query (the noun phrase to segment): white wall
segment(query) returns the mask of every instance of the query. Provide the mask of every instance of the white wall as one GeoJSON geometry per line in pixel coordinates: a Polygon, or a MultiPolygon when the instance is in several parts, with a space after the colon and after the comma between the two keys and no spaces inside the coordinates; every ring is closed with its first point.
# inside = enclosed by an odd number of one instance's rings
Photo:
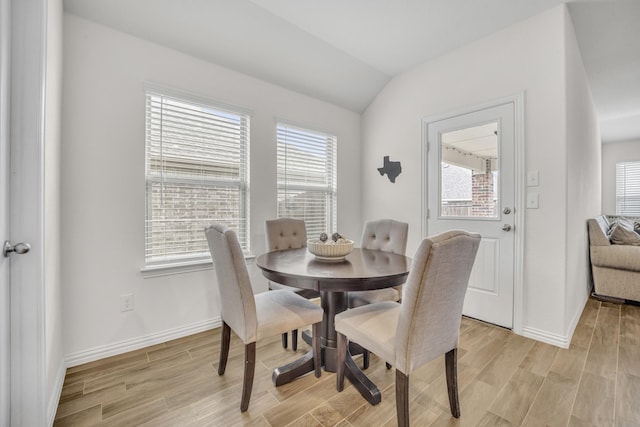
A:
{"type": "Polygon", "coordinates": [[[615,171],[616,163],[628,161],[640,161],[640,140],[626,141],[602,144],[602,213],[612,215],[616,213],[616,202],[615,171]]]}
{"type": "Polygon", "coordinates": [[[586,230],[587,219],[601,213],[601,142],[598,121],[587,78],[569,14],[565,10],[566,80],[567,84],[566,105],[567,134],[566,139],[567,160],[566,239],[567,244],[566,248],[565,335],[572,335],[590,291],[590,272],[588,237],[586,230]]]}
{"type": "MultiPolygon", "coordinates": [[[[62,223],[65,350],[73,364],[143,344],[145,337],[181,333],[194,328],[211,326],[219,317],[219,301],[213,271],[209,270],[144,279],[139,271],[144,264],[145,183],[144,176],[144,81],[151,81],[167,85],[217,101],[251,110],[251,249],[256,255],[264,251],[264,220],[276,216],[276,162],[275,125],[277,117],[299,125],[337,134],[338,138],[338,229],[347,236],[359,236],[361,224],[360,196],[361,182],[360,156],[361,150],[360,115],[349,111],[121,33],[65,13],[64,22],[63,140],[62,149],[62,223]],[[119,312],[119,295],[133,292],[135,311],[124,313],[119,312]]],[[[253,287],[266,291],[266,283],[253,266],[253,275],[259,282],[253,287]]]]}
{"type": "Polygon", "coordinates": [[[392,80],[377,97],[363,115],[363,218],[390,217],[409,222],[411,231],[406,253],[413,254],[421,238],[421,122],[423,118],[452,111],[525,92],[525,171],[539,170],[539,208],[525,211],[523,307],[522,312],[523,328],[528,335],[560,343],[566,338],[565,317],[566,262],[567,172],[567,134],[565,54],[565,7],[560,6],[424,64],[392,80]],[[374,169],[380,166],[384,155],[390,155],[392,160],[401,161],[403,172],[393,185],[374,169]]]}

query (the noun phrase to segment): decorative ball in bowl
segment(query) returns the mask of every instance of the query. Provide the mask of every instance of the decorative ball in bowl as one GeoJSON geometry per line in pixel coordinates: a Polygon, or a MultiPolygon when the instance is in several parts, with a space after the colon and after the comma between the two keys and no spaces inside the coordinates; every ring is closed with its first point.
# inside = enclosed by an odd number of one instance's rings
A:
{"type": "Polygon", "coordinates": [[[309,239],[307,242],[307,247],[309,252],[316,256],[317,259],[331,261],[341,260],[353,250],[353,241],[345,238],[340,238],[335,241],[331,240],[309,239]]]}

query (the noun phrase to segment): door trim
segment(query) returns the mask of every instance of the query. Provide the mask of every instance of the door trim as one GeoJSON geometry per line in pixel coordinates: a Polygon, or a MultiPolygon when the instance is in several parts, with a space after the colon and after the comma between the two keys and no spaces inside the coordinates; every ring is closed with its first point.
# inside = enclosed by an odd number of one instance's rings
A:
{"type": "Polygon", "coordinates": [[[422,159],[421,172],[421,234],[423,238],[428,236],[428,153],[429,149],[428,132],[429,124],[439,121],[513,102],[514,108],[514,148],[515,163],[514,167],[515,185],[515,199],[514,226],[515,230],[514,243],[514,269],[513,310],[513,326],[512,331],[517,334],[522,335],[522,322],[524,302],[523,284],[524,280],[524,255],[525,205],[524,197],[525,169],[525,155],[524,103],[525,93],[523,92],[514,95],[463,108],[448,112],[430,116],[422,119],[422,138],[421,155],[422,159]]]}
{"type": "MultiPolygon", "coordinates": [[[[10,153],[9,146],[10,142],[9,119],[10,95],[9,97],[10,83],[9,73],[10,67],[10,43],[11,37],[10,33],[11,21],[9,16],[10,10],[9,0],[0,0],[0,175],[0,243],[10,238],[9,207],[10,190],[9,186],[10,172],[10,153]]],[[[0,259],[0,379],[0,425],[10,425],[11,407],[11,346],[10,341],[11,337],[10,326],[10,270],[9,259],[0,259]]]]}

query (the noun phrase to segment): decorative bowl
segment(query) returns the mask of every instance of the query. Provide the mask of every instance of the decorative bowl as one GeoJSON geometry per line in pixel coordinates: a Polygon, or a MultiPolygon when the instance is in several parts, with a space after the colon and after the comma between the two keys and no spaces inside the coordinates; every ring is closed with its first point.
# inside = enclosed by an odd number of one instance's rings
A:
{"type": "Polygon", "coordinates": [[[321,260],[341,260],[353,250],[353,240],[341,239],[337,242],[329,241],[323,242],[318,239],[309,239],[307,242],[308,251],[321,260]]]}

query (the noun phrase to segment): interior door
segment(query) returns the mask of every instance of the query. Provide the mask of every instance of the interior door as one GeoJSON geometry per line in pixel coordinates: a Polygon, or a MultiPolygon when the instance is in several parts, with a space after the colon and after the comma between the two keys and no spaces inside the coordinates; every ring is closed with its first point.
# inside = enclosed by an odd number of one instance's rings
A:
{"type": "MultiPolygon", "coordinates": [[[[9,156],[9,135],[8,128],[9,116],[8,107],[10,98],[8,94],[9,86],[9,37],[8,0],[0,0],[0,244],[9,238],[9,210],[8,206],[9,190],[9,167],[10,163],[9,156]]],[[[10,426],[10,311],[10,293],[9,260],[0,254],[0,426],[10,426]]]]}
{"type": "Polygon", "coordinates": [[[514,103],[511,102],[427,123],[428,148],[428,210],[427,231],[429,235],[452,229],[461,229],[481,233],[482,239],[471,275],[463,309],[464,315],[509,328],[513,328],[514,271],[515,215],[515,160],[514,103]]]}
{"type": "Polygon", "coordinates": [[[44,199],[43,184],[44,162],[44,130],[46,59],[46,22],[48,1],[0,0],[0,56],[2,88],[0,98],[2,124],[0,128],[0,216],[3,220],[0,232],[0,244],[9,239],[18,252],[6,258],[0,254],[2,282],[0,287],[3,335],[10,328],[10,336],[2,338],[2,370],[7,369],[9,374],[0,378],[1,425],[30,426],[51,425],[53,417],[46,418],[52,392],[48,378],[47,341],[45,299],[46,292],[43,272],[44,260],[44,199]],[[25,243],[31,244],[31,250],[27,253],[25,243]],[[10,315],[10,326],[5,323],[10,315]],[[8,294],[11,301],[5,301],[8,294]]]}

